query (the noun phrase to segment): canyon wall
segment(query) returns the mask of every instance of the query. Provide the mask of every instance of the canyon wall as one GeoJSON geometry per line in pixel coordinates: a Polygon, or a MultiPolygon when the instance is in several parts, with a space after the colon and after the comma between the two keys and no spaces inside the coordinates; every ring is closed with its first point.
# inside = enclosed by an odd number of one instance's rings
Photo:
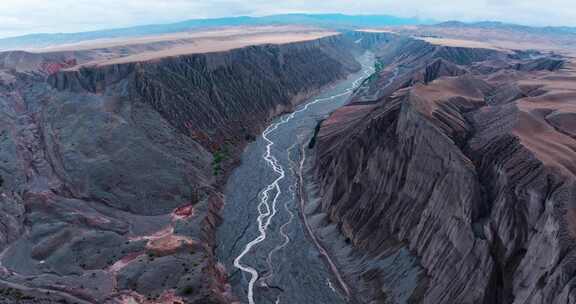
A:
{"type": "Polygon", "coordinates": [[[554,55],[440,46],[409,39],[401,39],[381,49],[379,55],[384,68],[369,80],[369,88],[358,92],[350,104],[337,111],[322,123],[316,139],[313,173],[319,200],[309,215],[316,219],[318,232],[326,241],[355,289],[359,302],[367,303],[576,303],[574,260],[573,208],[576,197],[576,182],[574,166],[576,142],[574,124],[553,117],[574,115],[574,69],[572,64],[554,55]]]}
{"type": "Polygon", "coordinates": [[[50,82],[55,88],[77,91],[100,92],[122,80],[126,80],[126,88],[131,100],[148,104],[180,131],[209,147],[222,145],[225,140],[241,141],[245,137],[250,138],[256,135],[271,117],[290,109],[320,88],[360,68],[353,55],[359,51],[345,36],[337,35],[310,41],[278,45],[263,45],[222,52],[161,59],[154,62],[120,64],[62,72],[51,77],[50,82]]]}
{"type": "Polygon", "coordinates": [[[275,115],[289,110],[315,92],[360,68],[354,58],[363,48],[345,34],[315,40],[278,45],[261,45],[223,52],[164,58],[151,61],[77,68],[73,57],[54,54],[44,56],[22,52],[3,53],[0,77],[0,197],[2,211],[0,233],[0,289],[7,299],[20,299],[26,303],[61,301],[81,303],[223,303],[235,300],[226,284],[226,275],[213,256],[214,234],[223,200],[219,186],[247,142],[251,141],[275,115]]]}

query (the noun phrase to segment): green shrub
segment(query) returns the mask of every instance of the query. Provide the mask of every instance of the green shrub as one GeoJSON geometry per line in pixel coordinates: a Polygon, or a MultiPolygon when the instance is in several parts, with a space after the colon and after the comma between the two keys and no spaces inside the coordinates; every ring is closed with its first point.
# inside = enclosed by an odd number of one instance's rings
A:
{"type": "Polygon", "coordinates": [[[193,294],[194,290],[195,289],[191,286],[187,286],[182,289],[182,293],[183,295],[187,295],[188,296],[193,294]]]}
{"type": "Polygon", "coordinates": [[[228,148],[225,144],[224,147],[213,153],[213,159],[212,166],[214,175],[219,175],[222,170],[222,162],[223,162],[228,159],[228,148]]]}

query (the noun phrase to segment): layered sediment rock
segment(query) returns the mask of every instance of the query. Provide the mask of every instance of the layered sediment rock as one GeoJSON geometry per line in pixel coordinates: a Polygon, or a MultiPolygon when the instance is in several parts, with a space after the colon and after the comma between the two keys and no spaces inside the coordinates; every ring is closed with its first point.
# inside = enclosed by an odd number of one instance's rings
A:
{"type": "Polygon", "coordinates": [[[83,92],[102,92],[106,88],[124,81],[126,92],[132,100],[148,104],[180,131],[214,150],[219,149],[226,140],[240,141],[244,138],[251,138],[263,127],[268,119],[282,112],[287,111],[318,89],[358,69],[359,65],[355,62],[353,54],[361,49],[353,45],[349,38],[340,35],[323,38],[318,40],[280,45],[255,46],[224,52],[161,59],[155,62],[120,64],[62,72],[51,77],[50,82],[55,88],[83,92]]]}
{"type": "Polygon", "coordinates": [[[24,298],[33,302],[56,301],[87,303],[222,303],[234,300],[226,284],[226,275],[213,256],[215,226],[218,224],[222,198],[218,190],[218,179],[223,179],[245,144],[253,138],[273,116],[290,109],[307,96],[358,69],[354,56],[362,47],[346,36],[338,35],[317,40],[280,45],[263,45],[217,53],[189,55],[144,62],[76,68],[70,54],[42,56],[20,52],[0,56],[3,62],[0,83],[0,205],[1,211],[0,244],[0,289],[11,297],[24,298]]]}
{"type": "Polygon", "coordinates": [[[314,213],[326,215],[318,227],[335,227],[323,237],[344,238],[350,247],[332,248],[351,282],[356,282],[356,292],[363,303],[575,303],[573,220],[571,216],[576,193],[575,168],[569,164],[576,158],[573,124],[563,122],[561,129],[548,121],[558,115],[575,110],[572,93],[574,70],[564,68],[557,58],[520,58],[512,53],[429,45],[420,41],[398,42],[381,52],[381,59],[389,64],[372,83],[369,92],[360,92],[349,105],[339,110],[323,122],[316,139],[315,175],[321,200],[314,213]],[[389,83],[393,69],[401,69],[395,80],[389,83]],[[366,104],[365,94],[374,94],[366,104]]]}

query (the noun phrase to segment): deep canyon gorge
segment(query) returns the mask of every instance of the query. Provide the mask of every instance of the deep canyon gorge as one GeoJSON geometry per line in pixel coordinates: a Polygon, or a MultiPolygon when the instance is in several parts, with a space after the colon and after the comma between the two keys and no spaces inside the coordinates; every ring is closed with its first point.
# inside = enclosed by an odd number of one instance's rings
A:
{"type": "Polygon", "coordinates": [[[576,214],[576,63],[570,53],[493,46],[417,37],[414,27],[402,31],[281,29],[282,35],[267,43],[276,29],[262,28],[240,38],[181,37],[129,45],[116,44],[40,51],[4,51],[0,56],[0,303],[165,304],[216,303],[576,303],[575,254],[576,214]],[[212,52],[204,48],[210,43],[219,44],[212,52]]]}

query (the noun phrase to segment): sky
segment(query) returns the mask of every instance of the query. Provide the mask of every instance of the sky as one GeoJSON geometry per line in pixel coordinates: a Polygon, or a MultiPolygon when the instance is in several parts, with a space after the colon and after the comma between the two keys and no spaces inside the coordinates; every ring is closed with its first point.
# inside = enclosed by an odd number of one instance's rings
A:
{"type": "Polygon", "coordinates": [[[161,0],[0,0],[0,37],[4,37],[35,33],[75,32],[149,24],[177,22],[188,19],[221,17],[246,15],[251,16],[259,16],[283,13],[334,13],[357,14],[385,14],[403,17],[414,17],[444,21],[450,20],[471,21],[499,21],[538,26],[553,25],[576,26],[576,0],[570,0],[399,0],[324,0],[320,1],[304,0],[161,0]]]}

